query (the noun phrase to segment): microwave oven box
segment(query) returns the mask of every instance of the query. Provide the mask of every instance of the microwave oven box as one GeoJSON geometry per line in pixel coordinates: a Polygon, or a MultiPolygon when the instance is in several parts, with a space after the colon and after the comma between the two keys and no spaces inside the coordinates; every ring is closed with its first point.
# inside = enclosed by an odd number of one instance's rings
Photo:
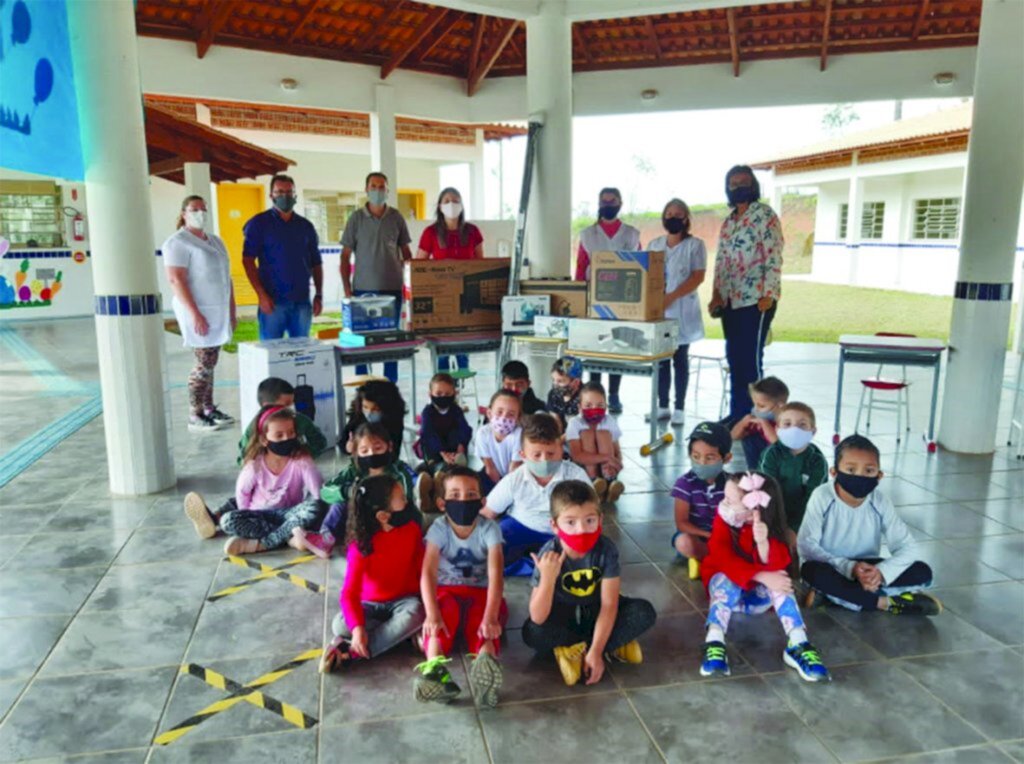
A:
{"type": "Polygon", "coordinates": [[[594,253],[591,262],[591,274],[589,298],[589,317],[594,318],[639,321],[659,321],[664,315],[665,281],[665,253],[660,251],[603,251],[594,253]]]}

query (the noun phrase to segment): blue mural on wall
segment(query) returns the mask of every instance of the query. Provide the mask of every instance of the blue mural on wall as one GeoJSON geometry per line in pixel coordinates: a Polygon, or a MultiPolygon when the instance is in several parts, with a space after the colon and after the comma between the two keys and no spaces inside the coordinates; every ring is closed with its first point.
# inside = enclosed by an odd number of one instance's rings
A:
{"type": "Polygon", "coordinates": [[[0,0],[0,167],[77,180],[84,178],[65,0],[0,0]]]}

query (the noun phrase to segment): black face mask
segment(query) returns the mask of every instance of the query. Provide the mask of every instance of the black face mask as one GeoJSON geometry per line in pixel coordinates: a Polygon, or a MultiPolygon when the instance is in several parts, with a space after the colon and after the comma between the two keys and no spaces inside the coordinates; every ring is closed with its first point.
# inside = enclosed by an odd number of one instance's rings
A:
{"type": "Polygon", "coordinates": [[[599,218],[610,221],[615,219],[618,215],[621,209],[621,204],[603,204],[599,206],[599,218]]]}
{"type": "Polygon", "coordinates": [[[373,468],[379,468],[384,467],[391,463],[391,455],[388,451],[382,453],[356,457],[357,465],[361,472],[366,472],[373,468]]]}
{"type": "Polygon", "coordinates": [[[481,499],[473,499],[471,500],[446,500],[444,506],[444,510],[453,523],[460,526],[469,526],[473,524],[482,509],[483,503],[481,499]]]}
{"type": "Polygon", "coordinates": [[[389,520],[389,524],[394,527],[400,527],[414,520],[415,516],[415,510],[407,505],[404,509],[398,512],[392,512],[389,520]]]}
{"type": "Polygon", "coordinates": [[[866,497],[876,489],[880,479],[876,477],[859,476],[841,472],[837,472],[836,477],[837,484],[853,497],[856,499],[862,499],[866,497]]]}
{"type": "Polygon", "coordinates": [[[281,441],[269,441],[267,445],[269,451],[276,455],[284,457],[291,456],[299,446],[299,441],[296,437],[281,441]]]}
{"type": "Polygon", "coordinates": [[[678,234],[685,233],[688,228],[688,221],[684,219],[675,217],[668,217],[663,219],[663,226],[668,233],[673,234],[678,234]]]}
{"type": "Polygon", "coordinates": [[[431,401],[436,408],[442,410],[447,410],[455,403],[455,396],[431,396],[431,401]]]}
{"type": "Polygon", "coordinates": [[[728,200],[730,205],[735,205],[757,201],[757,196],[753,186],[738,186],[727,191],[728,200]]]}

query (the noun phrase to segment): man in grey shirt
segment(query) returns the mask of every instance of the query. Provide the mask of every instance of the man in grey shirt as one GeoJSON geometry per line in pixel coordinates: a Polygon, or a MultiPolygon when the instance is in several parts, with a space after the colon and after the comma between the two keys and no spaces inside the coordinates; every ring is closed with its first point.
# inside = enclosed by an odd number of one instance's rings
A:
{"type": "MultiPolygon", "coordinates": [[[[411,240],[406,223],[400,212],[387,204],[388,194],[388,178],[381,172],[371,172],[366,179],[367,204],[349,217],[340,241],[342,248],[340,274],[345,296],[350,297],[369,293],[396,297],[400,308],[402,298],[403,262],[413,258],[409,245],[411,240]],[[351,273],[351,257],[354,252],[356,256],[355,272],[351,273]]],[[[386,362],[384,368],[386,378],[397,381],[397,362],[386,362]]],[[[356,368],[356,374],[367,374],[367,367],[361,365],[356,368]]]]}

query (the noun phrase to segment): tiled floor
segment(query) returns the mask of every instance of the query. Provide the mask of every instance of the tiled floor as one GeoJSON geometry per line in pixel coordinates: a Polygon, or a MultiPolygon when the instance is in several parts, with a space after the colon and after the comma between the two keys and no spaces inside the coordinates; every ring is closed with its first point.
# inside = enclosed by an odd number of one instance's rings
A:
{"type": "MultiPolygon", "coordinates": [[[[781,664],[783,637],[773,617],[736,618],[729,640],[734,677],[705,681],[696,672],[706,597],[672,562],[670,484],[688,463],[681,442],[643,459],[645,382],[626,380],[628,412],[621,419],[628,491],[605,525],[622,550],[624,590],[655,602],[660,621],[644,639],[645,664],[614,668],[598,686],[566,688],[552,663],[535,659],[518,637],[529,591],[523,579],[506,583],[512,617],[503,659],[506,682],[499,708],[484,713],[467,696],[447,707],[417,705],[410,691],[415,654],[405,648],[340,675],[321,677],[309,661],[264,688],[266,695],[317,721],[305,730],[250,702],[235,702],[167,745],[152,745],[155,738],[229,695],[180,670],[181,663],[195,663],[243,685],[321,644],[337,607],[339,568],[317,560],[289,570],[327,588],[319,595],[270,576],[229,597],[209,602],[207,596],[259,574],[222,560],[220,541],[199,541],[181,514],[180,499],[194,488],[217,500],[233,491],[236,430],[202,437],[188,435],[183,420],[187,354],[168,336],[178,486],[160,496],[117,500],[106,494],[102,420],[93,420],[0,491],[0,761],[82,758],[86,762],[417,762],[649,761],[822,762],[845,761],[1024,762],[1024,467],[1002,446],[991,456],[926,455],[917,434],[898,446],[892,433],[878,435],[890,492],[921,543],[921,553],[933,566],[947,611],[936,619],[914,620],[825,609],[808,613],[809,630],[835,675],[830,686],[807,685],[781,664]]],[[[23,342],[1,346],[0,460],[97,392],[94,333],[89,320],[17,326],[23,342]]],[[[768,349],[768,366],[819,412],[822,446],[829,441],[835,380],[833,347],[781,345],[768,349]]],[[[218,370],[222,408],[238,412],[235,357],[225,356],[218,370]]],[[[686,427],[717,413],[718,393],[707,374],[686,427]]],[[[925,422],[927,374],[913,371],[915,428],[925,422]]],[[[852,374],[843,414],[850,428],[858,391],[852,374]]],[[[296,556],[291,550],[261,555],[258,561],[274,567],[296,556]]],[[[456,680],[464,684],[465,658],[454,662],[456,680]]],[[[320,463],[325,475],[339,468],[332,456],[320,463]]],[[[493,376],[481,376],[481,390],[493,385],[493,376]]]]}

